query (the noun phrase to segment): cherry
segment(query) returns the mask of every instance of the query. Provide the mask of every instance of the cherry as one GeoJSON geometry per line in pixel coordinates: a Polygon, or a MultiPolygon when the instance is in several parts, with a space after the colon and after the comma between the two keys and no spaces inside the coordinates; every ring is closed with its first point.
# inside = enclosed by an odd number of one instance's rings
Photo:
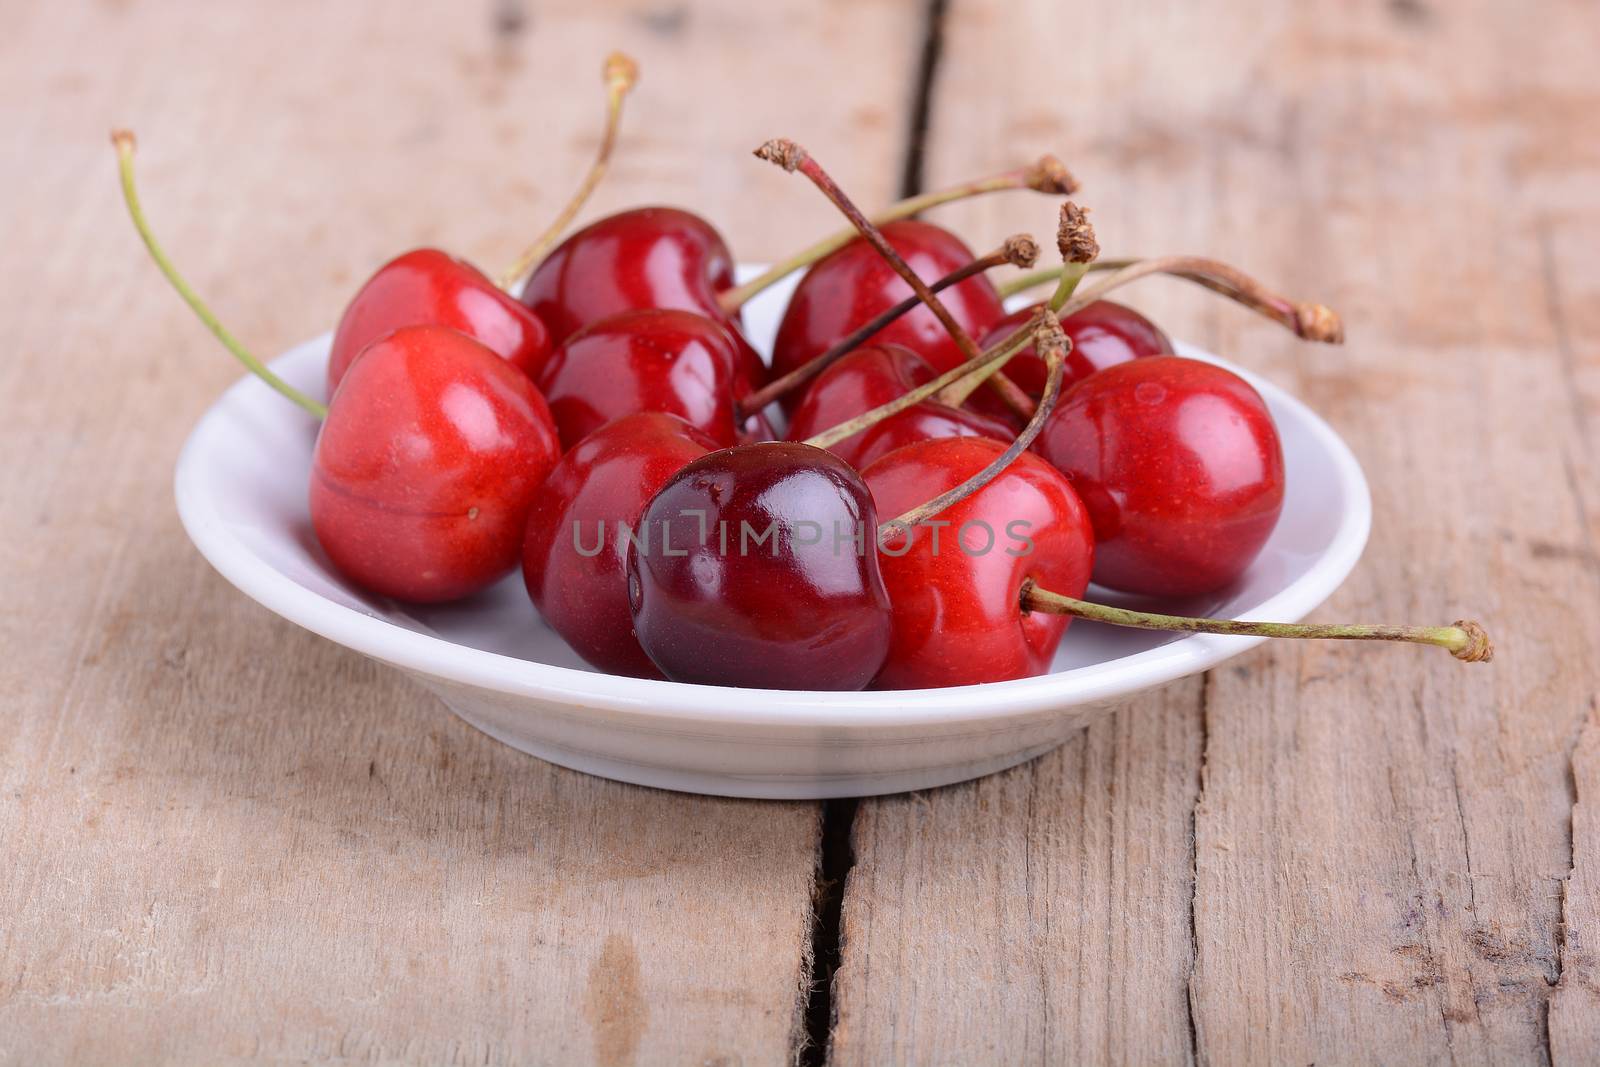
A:
{"type": "Polygon", "coordinates": [[[534,496],[523,548],[523,575],[530,597],[546,623],[590,664],[609,673],[658,678],[663,676],[638,645],[628,600],[624,557],[630,531],[638,531],[645,505],[663,484],[689,462],[719,447],[714,440],[673,415],[646,412],[624,416],[587,436],[564,455],[534,496]]]}
{"type": "MultiPolygon", "coordinates": [[[[800,281],[785,312],[773,346],[773,371],[784,375],[823,353],[833,342],[913,292],[866,240],[856,239],[817,263],[800,281]]],[[[919,277],[931,281],[962,267],[975,257],[957,236],[931,223],[905,219],[882,226],[883,236],[919,277]]],[[[897,343],[914,350],[938,371],[954,368],[968,358],[932,311],[924,307],[910,311],[873,336],[869,343],[897,343]]],[[[948,289],[939,297],[956,321],[970,333],[985,333],[1005,315],[993,285],[980,274],[948,289]]]]}
{"type": "MultiPolygon", "coordinates": [[[[1088,515],[1065,477],[1034,455],[1025,453],[980,490],[885,546],[880,553],[880,566],[894,611],[890,651],[873,687],[896,689],[945,687],[1032,676],[1047,669],[1065,629],[1063,616],[1021,613],[1018,598],[1028,579],[1081,596],[1089,580],[1095,547],[1088,515]]],[[[876,460],[863,474],[881,514],[894,514],[962,482],[994,460],[1005,446],[982,438],[947,438],[914,443],[876,460]]]]}
{"type": "Polygon", "coordinates": [[[1157,356],[1119,364],[1085,378],[1065,394],[1034,448],[1071,479],[1093,520],[1097,546],[1094,578],[1099,584],[1124,591],[1174,597],[1212,592],[1236,580],[1256,557],[1279,519],[1284,493],[1284,460],[1274,423],[1260,395],[1238,375],[1215,365],[1173,356],[1157,356]]]}
{"type": "MultiPolygon", "coordinates": [[[[924,302],[922,293],[914,293],[899,303],[884,310],[846,335],[836,340],[828,350],[786,374],[773,378],[760,389],[742,399],[740,405],[741,412],[762,412],[772,403],[805,386],[839,360],[853,352],[879,331],[924,302]]],[[[1007,238],[999,248],[966,264],[926,287],[930,297],[968,278],[1003,264],[1030,266],[1037,260],[1038,246],[1030,235],[1018,234],[1007,238]]]]}
{"type": "Polygon", "coordinates": [[[718,294],[734,285],[734,263],[725,241],[709,223],[693,213],[669,207],[642,207],[607,216],[570,235],[535,269],[523,291],[521,301],[548,325],[558,345],[582,328],[622,312],[652,308],[683,310],[703,315],[728,329],[737,346],[746,387],[759,387],[767,378],[766,366],[743,337],[738,312],[726,313],[718,303],[718,294]]]}
{"type": "Polygon", "coordinates": [[[877,523],[871,495],[857,473],[832,454],[804,444],[771,441],[713,452],[692,462],[672,477],[648,503],[627,556],[631,612],[640,646],[670,680],[764,689],[859,690],[880,670],[889,643],[889,603],[872,549],[877,523]]]}
{"type": "Polygon", "coordinates": [[[605,174],[616,140],[623,100],[636,82],[638,73],[635,61],[619,52],[607,56],[602,72],[607,92],[607,118],[600,148],[582,184],[558,216],[498,285],[470,264],[435,249],[425,248],[405,253],[382,267],[362,288],[346,310],[335,333],[328,365],[328,388],[331,396],[353,359],[372,342],[398,328],[413,325],[433,324],[454,328],[486,345],[532,378],[538,374],[554,345],[546,325],[509,293],[530,264],[538,259],[576,214],[605,174]]]}
{"type": "Polygon", "coordinates": [[[411,250],[388,263],[368,280],[345,310],[334,336],[328,364],[328,384],[330,396],[357,355],[374,341],[402,326],[432,324],[453,328],[485,345],[532,378],[536,376],[553,350],[550,332],[541,320],[472,265],[435,249],[411,250]]]}
{"type": "Polygon", "coordinates": [[[464,597],[491,584],[515,566],[534,492],[561,455],[555,428],[542,397],[525,375],[473,339],[442,326],[403,327],[369,346],[351,366],[334,395],[314,451],[309,509],[315,535],[333,564],[352,581],[373,592],[407,601],[438,602],[464,597]]]}
{"type": "MultiPolygon", "coordinates": [[[[1099,300],[1060,320],[1062,328],[1072,343],[1066,359],[1065,383],[1068,387],[1100,369],[1136,358],[1174,353],[1172,343],[1165,333],[1146,317],[1124,305],[1107,300],[1099,300]]],[[[1006,374],[1025,392],[1035,396],[1043,389],[1047,369],[1031,344],[1006,363],[1006,374]]],[[[996,344],[1029,320],[1041,304],[1033,304],[1010,313],[998,322],[979,342],[985,347],[996,344]]]]}
{"type": "Polygon", "coordinates": [[[645,309],[620,313],[587,326],[566,339],[538,378],[566,447],[574,447],[580,439],[614,419],[639,411],[657,411],[679,416],[724,446],[736,444],[735,403],[745,385],[738,373],[739,353],[726,330],[701,314],[671,309],[645,309]]]}
{"type": "MultiPolygon", "coordinates": [[[[935,378],[937,372],[920,356],[901,345],[885,344],[859,348],[820,374],[803,398],[789,426],[788,436],[794,440],[805,440],[890,401],[935,378]]],[[[886,453],[912,441],[939,437],[982,436],[1008,442],[1017,435],[1012,427],[998,418],[927,399],[827,448],[859,470],[886,453]]]]}
{"type": "Polygon", "coordinates": [[[133,176],[134,138],[118,130],[111,136],[118,154],[122,189],[131,219],[156,264],[181,297],[230,352],[270,386],[323,422],[314,451],[309,493],[312,528],[333,564],[355,583],[384,596],[433,603],[472,594],[508,572],[514,564],[534,492],[560,454],[555,428],[542,397],[526,375],[479,342],[451,328],[433,325],[403,327],[373,343],[352,363],[327,407],[283,381],[235,339],[181,277],[159,245],[144,218],[133,176]]]}

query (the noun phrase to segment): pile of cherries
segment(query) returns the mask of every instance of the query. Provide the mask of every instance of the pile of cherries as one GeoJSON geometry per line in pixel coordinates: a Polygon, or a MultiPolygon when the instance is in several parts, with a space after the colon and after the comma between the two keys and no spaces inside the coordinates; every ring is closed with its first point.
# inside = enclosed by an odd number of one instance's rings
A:
{"type": "Polygon", "coordinates": [[[1341,341],[1339,319],[1323,306],[1286,300],[1230,266],[1195,257],[1104,261],[1083,210],[1062,203],[1056,244],[1063,262],[996,287],[986,272],[1004,264],[1033,267],[1039,246],[1021,235],[978,257],[954,233],[914,216],[938,203],[1007,188],[1070,195],[1076,185],[1053,158],[908,200],[868,220],[803,148],[770,141],[756,155],[810,178],[852,225],[738,287],[729,247],[709,222],[684,210],[647,206],[610,215],[556,242],[606,167],[634,66],[618,55],[605,65],[609,122],[600,155],[563,217],[500,282],[435,248],[409,251],[380,268],[349,303],[331,344],[327,406],[285,384],[226,333],[172,268],[146,226],[132,182],[133,137],[114,133],[129,212],[159,266],[226,346],[278,390],[322,419],[309,483],[310,519],[327,560],[354,585],[399,601],[438,602],[473,596],[520,565],[529,595],[546,623],[598,670],[686,682],[785,689],[927,688],[1016,679],[1046,672],[1072,617],[1149,628],[1276,636],[1401,640],[1438,645],[1467,660],[1488,659],[1491,645],[1481,627],[1300,626],[1149,614],[1083,601],[1088,584],[1163,599],[1219,592],[1241,578],[1273,531],[1284,502],[1284,457],[1271,414],[1254,388],[1223,367],[1178,356],[1156,324],[1103,294],[1152,273],[1189,278],[1274,319],[1308,340],[1341,341]],[[743,335],[740,306],[775,281],[803,268],[766,364],[743,335]],[[1001,294],[1053,282],[1050,299],[1007,313],[1001,294]]]}

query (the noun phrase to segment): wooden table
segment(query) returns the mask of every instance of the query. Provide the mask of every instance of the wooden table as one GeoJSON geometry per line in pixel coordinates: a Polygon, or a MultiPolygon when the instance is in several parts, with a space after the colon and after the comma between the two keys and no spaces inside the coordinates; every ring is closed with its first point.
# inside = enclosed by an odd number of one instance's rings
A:
{"type": "MultiPolygon", "coordinates": [[[[1589,1],[1369,0],[1346,4],[987,0],[473,4],[12,2],[0,38],[0,175],[5,221],[0,328],[0,573],[4,583],[0,734],[0,1060],[7,1063],[295,1060],[645,1064],[1092,1062],[1593,1063],[1600,1059],[1600,75],[1600,9],[1589,1]],[[105,131],[118,122],[138,129],[146,205],[173,254],[240,335],[268,354],[329,326],[359,279],[401,248],[438,242],[493,267],[506,262],[563,198],[598,136],[598,61],[618,46],[644,65],[617,168],[588,214],[659,200],[706,211],[748,260],[776,256],[836,221],[814,190],[746,156],[766,136],[795,136],[869,204],[1053,150],[1071,161],[1108,253],[1211,252],[1345,313],[1347,348],[1305,347],[1256,317],[1174,282],[1145,282],[1132,298],[1175,332],[1270,375],[1318,408],[1352,442],[1373,483],[1377,520],[1363,565],[1318,617],[1433,622],[1476,614],[1497,633],[1500,658],[1477,669],[1421,649],[1324,645],[1266,648],[1143,700],[1037,762],[961,787],[832,806],[700,799],[613,784],[549,766],[477,734],[397,675],[284,623],[228,587],[183,539],[168,488],[179,441],[237,370],[164,287],[122,218],[105,131]]],[[[1048,235],[1054,205],[1014,195],[942,211],[978,247],[1021,228],[1048,235]]]]}

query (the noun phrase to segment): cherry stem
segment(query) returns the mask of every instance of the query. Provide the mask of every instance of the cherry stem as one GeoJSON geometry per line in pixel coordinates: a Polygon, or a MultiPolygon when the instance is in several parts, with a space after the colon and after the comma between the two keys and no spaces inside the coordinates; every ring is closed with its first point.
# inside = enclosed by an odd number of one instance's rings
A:
{"type": "MultiPolygon", "coordinates": [[[[982,353],[977,344],[924,282],[829,175],[802,147],[790,140],[779,138],[767,142],[755,151],[757,157],[775,164],[790,172],[798,170],[814,184],[849,220],[858,232],[905,282],[938,319],[969,363],[978,360],[982,353]]],[[[997,377],[991,383],[1010,406],[1020,414],[1031,417],[1034,407],[1032,400],[1009,380],[997,377]]]]}
{"type": "MultiPolygon", "coordinates": [[[[763,410],[771,403],[815,378],[835,362],[857,349],[871,337],[920,304],[922,299],[914,294],[876,316],[819,355],[739,401],[735,408],[740,421],[763,410]]],[[[1037,259],[1038,247],[1030,236],[1019,234],[1011,237],[998,249],[974,260],[936,281],[929,288],[934,292],[940,292],[975,275],[1004,264],[1028,267],[1037,259]]]]}
{"type": "MultiPolygon", "coordinates": [[[[993,192],[1028,189],[1046,194],[1067,195],[1077,190],[1077,183],[1055,156],[1046,155],[1031,164],[899,201],[871,218],[879,226],[916,215],[933,207],[993,192]]],[[[750,281],[723,291],[718,297],[718,303],[727,314],[733,314],[752,298],[794,272],[807,267],[849,243],[858,232],[852,227],[842,229],[777,263],[750,281]]]]}
{"type": "Polygon", "coordinates": [[[1292,639],[1327,639],[1405,642],[1438,646],[1449,651],[1455,658],[1468,662],[1489,661],[1493,654],[1493,645],[1485,629],[1475,621],[1459,620],[1452,626],[1434,627],[1379,625],[1297,624],[1185,617],[1136,611],[1088,602],[1040,588],[1029,578],[1022,587],[1021,602],[1023,612],[1038,611],[1066,615],[1126,627],[1200,633],[1292,639]]]}
{"type": "MultiPolygon", "coordinates": [[[[1058,248],[1063,260],[1056,291],[1045,305],[1051,314],[1048,321],[1056,321],[1054,314],[1067,302],[1099,253],[1099,246],[1086,210],[1067,199],[1061,204],[1057,240],[1058,248]]],[[[988,364],[987,368],[953,384],[939,395],[939,401],[951,406],[960,406],[985,381],[1002,372],[1006,359],[988,364]]],[[[1065,341],[1065,350],[1070,352],[1071,342],[1065,341]]]]}
{"type": "Polygon", "coordinates": [[[181,297],[220,342],[247,368],[279,393],[319,419],[327,417],[327,407],[289,384],[273,372],[231,335],[177,271],[153,235],[142,210],[134,179],[133,164],[136,142],[132,132],[118,129],[112,132],[111,139],[118,156],[122,191],[133,224],[158,268],[181,297]]]}
{"type": "MultiPolygon", "coordinates": [[[[1066,269],[1061,266],[1032,270],[996,284],[996,291],[1003,300],[1048,282],[1058,282],[1066,269]]],[[[1141,261],[1133,258],[1098,260],[1088,265],[1087,270],[1091,272],[1097,272],[1122,269],[1141,261]]]]}
{"type": "Polygon", "coordinates": [[[964,363],[903,394],[896,398],[811,437],[803,442],[820,448],[827,448],[927,399],[954,382],[985,367],[991,362],[1005,359],[1029,345],[1041,319],[1038,315],[984,353],[976,363],[964,363]]]}
{"type": "MultiPolygon", "coordinates": [[[[1340,345],[1344,339],[1343,326],[1338,314],[1324,305],[1291,299],[1271,290],[1258,280],[1227,264],[1213,259],[1191,256],[1166,256],[1147,259],[1096,264],[1093,269],[1116,268],[1110,276],[1082,290],[1056,310],[1064,318],[1100,299],[1113,290],[1150,275],[1165,274],[1189,280],[1228,297],[1289,329],[1302,339],[1340,345]]],[[[1061,267],[1048,272],[1039,271],[1008,282],[1001,290],[1010,294],[1061,276],[1061,267]]]]}
{"type": "Polygon", "coordinates": [[[1047,366],[1047,381],[1034,414],[1019,436],[999,455],[981,470],[953,488],[881,525],[878,531],[879,545],[883,544],[898,532],[910,530],[979,491],[1000,474],[1029,447],[1042,431],[1057,402],[1064,373],[1064,362],[1069,343],[1054,314],[1047,311],[1042,314],[1035,341],[1047,366]]]}
{"type": "Polygon", "coordinates": [[[607,56],[603,69],[607,100],[607,111],[603,137],[595,158],[582,183],[562,210],[533,244],[528,247],[514,265],[503,273],[497,284],[503,291],[512,292],[527,273],[540,262],[579,212],[607,172],[619,131],[623,102],[627,94],[638,82],[638,67],[634,60],[620,51],[607,56]]]}

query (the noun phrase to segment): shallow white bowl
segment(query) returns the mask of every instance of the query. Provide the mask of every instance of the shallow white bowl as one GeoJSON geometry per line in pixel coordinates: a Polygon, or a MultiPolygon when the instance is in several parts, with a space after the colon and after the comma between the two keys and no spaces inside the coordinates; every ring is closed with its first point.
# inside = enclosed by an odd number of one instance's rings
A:
{"type": "MultiPolygon", "coordinates": [[[[773,691],[712,687],[610,676],[588,669],[536,615],[516,574],[469,601],[435,608],[405,605],[364,594],[330,568],[310,529],[305,490],[317,423],[251,376],[230,388],[198,422],[178,461],[175,489],[180,516],[194,544],[223,576],[260,604],[313,632],[404,671],[431,690],[466,721],[516,748],[581,771],[655,787],[744,797],[813,798],[889,793],[962,781],[1022,762],[1060,744],[1091,719],[1134,694],[1207,669],[1246,650],[1260,639],[1203,635],[1184,637],[1075,622],[1047,675],[1025,680],[939,690],[845,693],[773,691]]],[[[1298,620],[1324,601],[1352,570],[1369,535],[1370,499],[1364,476],[1346,444],[1312,411],[1277,387],[1234,366],[1261,392],[1276,419],[1285,451],[1287,492],[1282,519],[1250,573],[1227,595],[1176,606],[1182,611],[1285,621],[1298,620]]],[[[272,364],[281,376],[312,395],[322,395],[329,334],[293,348],[272,364]]],[[[757,348],[768,348],[792,284],[769,291],[746,308],[746,330],[757,348]]],[[[1183,354],[1224,364],[1213,355],[1179,344],[1183,354]]]]}

